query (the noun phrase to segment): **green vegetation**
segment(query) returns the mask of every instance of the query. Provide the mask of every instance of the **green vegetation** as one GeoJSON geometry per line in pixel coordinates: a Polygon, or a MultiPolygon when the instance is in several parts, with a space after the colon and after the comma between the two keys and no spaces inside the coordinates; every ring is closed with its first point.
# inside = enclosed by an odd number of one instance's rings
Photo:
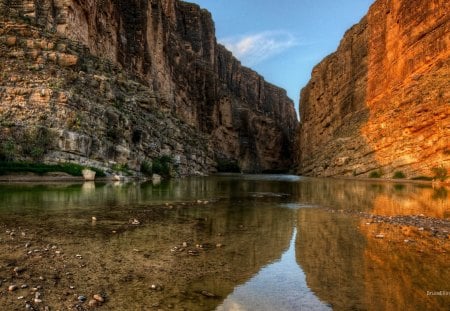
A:
{"type": "Polygon", "coordinates": [[[425,176],[421,176],[423,175],[419,176],[417,176],[410,179],[413,180],[417,180],[428,181],[432,181],[433,179],[433,177],[425,176]]]}
{"type": "Polygon", "coordinates": [[[151,176],[152,174],[152,165],[151,163],[147,161],[143,161],[141,164],[140,169],[141,173],[147,176],[151,176]]]}
{"type": "Polygon", "coordinates": [[[373,171],[369,173],[369,178],[381,178],[382,174],[383,173],[379,170],[375,171],[373,171]]]}
{"type": "Polygon", "coordinates": [[[173,162],[172,158],[168,156],[164,156],[157,158],[153,159],[152,168],[152,173],[160,175],[166,178],[171,176],[171,169],[173,162]]]}
{"type": "MultiPolygon", "coordinates": [[[[86,167],[77,164],[71,163],[65,163],[53,165],[38,163],[16,162],[0,162],[0,175],[4,175],[10,173],[24,173],[29,172],[34,173],[40,175],[51,172],[63,172],[69,174],[73,176],[82,176],[82,170],[86,168],[86,167]]],[[[97,177],[106,177],[105,173],[101,170],[93,167],[87,167],[95,172],[97,177]]]]}
{"type": "Polygon", "coordinates": [[[0,161],[13,161],[22,158],[30,158],[36,162],[40,162],[47,151],[53,148],[56,140],[56,134],[48,128],[44,127],[23,128],[19,127],[12,127],[8,136],[0,135],[2,142],[0,145],[0,161]]]}
{"type": "Polygon", "coordinates": [[[128,166],[128,164],[121,164],[117,163],[112,166],[112,170],[117,172],[121,172],[127,175],[132,175],[128,166]]]}
{"type": "Polygon", "coordinates": [[[146,161],[141,162],[140,172],[147,176],[153,176],[151,175],[156,174],[160,175],[165,178],[168,178],[172,176],[173,160],[171,157],[167,156],[163,156],[153,159],[152,163],[146,161]]]}
{"type": "Polygon", "coordinates": [[[440,167],[434,167],[433,166],[432,171],[434,174],[433,178],[441,181],[445,181],[448,177],[448,173],[446,168],[442,166],[438,166],[440,167]]]}
{"type": "Polygon", "coordinates": [[[236,160],[220,159],[221,160],[217,160],[217,168],[218,172],[238,173],[242,171],[241,170],[236,160]]]}
{"type": "Polygon", "coordinates": [[[393,178],[396,179],[402,179],[406,178],[406,175],[401,171],[398,171],[394,172],[393,178]]]}

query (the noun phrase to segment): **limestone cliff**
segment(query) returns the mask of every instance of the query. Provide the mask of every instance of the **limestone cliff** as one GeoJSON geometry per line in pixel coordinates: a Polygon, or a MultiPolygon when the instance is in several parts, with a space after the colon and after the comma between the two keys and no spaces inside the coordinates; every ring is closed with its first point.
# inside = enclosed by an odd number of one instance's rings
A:
{"type": "Polygon", "coordinates": [[[385,177],[392,177],[392,172],[401,171],[409,177],[424,175],[433,176],[432,169],[442,167],[450,170],[450,15],[450,2],[443,0],[421,1],[393,0],[377,0],[363,19],[346,33],[336,52],[327,57],[313,69],[311,80],[301,92],[300,108],[301,120],[299,139],[299,151],[300,173],[305,175],[324,176],[346,175],[367,176],[373,171],[380,172],[385,177]]]}
{"type": "MultiPolygon", "coordinates": [[[[0,94],[3,119],[16,118],[10,107],[19,97],[25,110],[33,106],[32,94],[39,94],[42,80],[49,98],[64,97],[73,114],[82,114],[84,119],[93,119],[82,130],[73,132],[83,136],[89,146],[97,138],[103,149],[109,144],[121,150],[119,160],[105,152],[85,151],[87,158],[99,157],[101,161],[129,163],[146,156],[149,145],[153,151],[151,158],[158,154],[168,154],[183,162],[199,162],[194,171],[206,172],[213,169],[214,161],[236,161],[244,171],[288,170],[293,162],[293,143],[297,122],[294,108],[285,91],[266,82],[256,72],[244,67],[222,46],[216,42],[213,22],[209,13],[196,5],[174,0],[76,0],[62,1],[0,0],[0,10],[4,25],[2,35],[2,47],[10,68],[18,63],[11,54],[18,53],[31,62],[27,66],[39,66],[30,74],[39,76],[22,97],[14,95],[19,84],[7,79],[2,81],[3,90],[0,94]],[[107,129],[108,125],[118,130],[116,141],[104,140],[107,130],[96,132],[97,128],[107,129]],[[56,90],[48,82],[56,76],[47,75],[48,70],[54,70],[64,86],[56,90]],[[15,31],[11,34],[5,26],[32,29],[32,36],[15,31]],[[90,110],[101,110],[95,117],[75,102],[89,103],[90,110]],[[70,42],[68,51],[59,49],[58,42],[65,38],[70,42]],[[145,119],[152,118],[168,131],[161,133],[162,129],[145,119]],[[84,86],[70,83],[66,77],[83,82],[84,86]],[[50,47],[40,45],[42,40],[54,44],[50,47]],[[103,111],[110,111],[115,117],[110,119],[103,111]],[[165,118],[172,118],[168,126],[165,118]],[[140,134],[133,134],[135,126],[140,134]],[[27,45],[28,40],[33,40],[33,44],[27,45]],[[7,40],[16,40],[12,45],[7,40]],[[99,98],[90,98],[93,93],[99,98]],[[133,136],[139,143],[133,143],[133,136]]],[[[63,124],[64,116],[55,117],[60,111],[57,103],[52,118],[63,124]]],[[[68,128],[59,124],[54,126],[61,134],[68,128]]],[[[65,136],[58,135],[63,141],[65,136]]]]}

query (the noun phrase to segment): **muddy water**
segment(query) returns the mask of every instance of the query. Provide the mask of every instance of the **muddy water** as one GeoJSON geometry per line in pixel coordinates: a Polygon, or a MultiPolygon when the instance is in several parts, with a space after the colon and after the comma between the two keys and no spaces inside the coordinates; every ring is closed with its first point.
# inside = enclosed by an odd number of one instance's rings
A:
{"type": "Polygon", "coordinates": [[[96,293],[106,299],[103,304],[90,302],[103,310],[447,310],[450,305],[450,195],[448,189],[417,185],[300,178],[295,176],[267,175],[230,175],[175,180],[157,185],[133,183],[0,184],[0,310],[46,310],[90,310],[89,302],[96,293]],[[9,285],[17,285],[17,289],[9,291],[9,285]]]}

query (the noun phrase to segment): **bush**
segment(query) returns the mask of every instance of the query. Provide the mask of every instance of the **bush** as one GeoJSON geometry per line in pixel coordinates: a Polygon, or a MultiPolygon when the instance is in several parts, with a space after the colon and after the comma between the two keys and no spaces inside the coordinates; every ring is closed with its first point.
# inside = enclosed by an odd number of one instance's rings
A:
{"type": "Polygon", "coordinates": [[[434,174],[434,179],[437,179],[442,181],[446,180],[448,176],[447,169],[442,166],[438,166],[440,167],[434,167],[433,166],[432,171],[434,174]]]}
{"type": "Polygon", "coordinates": [[[373,171],[369,173],[369,178],[381,178],[382,174],[382,172],[378,170],[377,171],[373,171]]]}
{"type": "Polygon", "coordinates": [[[152,164],[147,161],[143,161],[141,164],[140,169],[141,173],[145,175],[150,176],[153,174],[152,168],[152,164]]]}
{"type": "Polygon", "coordinates": [[[18,153],[16,146],[16,144],[14,140],[10,138],[4,142],[0,145],[0,160],[7,161],[12,161],[17,157],[18,153]]]}
{"type": "Polygon", "coordinates": [[[401,179],[406,178],[406,175],[401,171],[396,171],[393,176],[394,179],[401,179]]]}
{"type": "Polygon", "coordinates": [[[167,156],[161,156],[163,157],[156,158],[153,160],[152,167],[152,174],[157,174],[167,178],[171,176],[171,168],[173,161],[171,157],[167,156]]]}
{"type": "Polygon", "coordinates": [[[115,164],[112,166],[112,170],[117,172],[121,172],[126,174],[127,175],[131,175],[130,168],[129,170],[128,164],[124,163],[126,164],[115,164]]]}

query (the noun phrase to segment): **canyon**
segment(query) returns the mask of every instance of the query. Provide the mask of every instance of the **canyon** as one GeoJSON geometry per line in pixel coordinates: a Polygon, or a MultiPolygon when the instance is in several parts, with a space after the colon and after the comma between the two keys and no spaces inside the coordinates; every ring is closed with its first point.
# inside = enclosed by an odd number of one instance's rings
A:
{"type": "Polygon", "coordinates": [[[0,135],[2,139],[3,157],[13,157],[18,153],[22,159],[34,158],[50,163],[68,161],[110,170],[114,165],[138,172],[143,163],[151,163],[154,159],[165,156],[171,157],[179,175],[198,175],[216,171],[221,165],[230,166],[246,172],[287,171],[293,166],[295,159],[295,139],[298,123],[293,103],[287,96],[285,91],[267,82],[255,72],[245,67],[228,51],[216,41],[214,26],[210,13],[196,5],[176,0],[136,0],[128,1],[82,0],[60,1],[0,0],[0,135]]]}
{"type": "Polygon", "coordinates": [[[444,0],[422,1],[392,0],[376,0],[368,13],[361,21],[346,32],[336,52],[327,57],[313,69],[311,79],[301,92],[299,142],[298,152],[299,173],[310,176],[347,176],[391,178],[395,174],[409,178],[448,174],[450,167],[450,63],[450,3],[444,0]]]}

